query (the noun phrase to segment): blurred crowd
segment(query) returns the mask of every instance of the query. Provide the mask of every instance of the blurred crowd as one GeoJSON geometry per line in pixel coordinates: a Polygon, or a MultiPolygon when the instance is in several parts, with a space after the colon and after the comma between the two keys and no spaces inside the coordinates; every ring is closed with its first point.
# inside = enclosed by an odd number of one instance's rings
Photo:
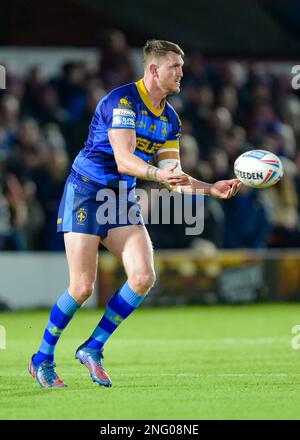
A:
{"type": "MultiPolygon", "coordinates": [[[[249,149],[262,148],[278,154],[283,161],[285,173],[281,182],[268,190],[255,190],[243,187],[238,196],[226,202],[206,197],[204,231],[200,237],[184,234],[185,225],[148,225],[155,248],[180,248],[197,247],[200,239],[211,243],[218,248],[261,248],[300,247],[299,211],[300,177],[300,92],[292,89],[290,74],[273,74],[266,63],[263,67],[251,62],[225,61],[208,61],[199,53],[188,53],[185,57],[184,75],[180,94],[168,99],[179,114],[182,122],[181,157],[183,170],[194,177],[209,182],[233,177],[233,164],[238,155],[249,149]]],[[[97,69],[92,70],[83,62],[69,62],[62,66],[60,74],[49,78],[40,66],[35,65],[23,76],[7,68],[6,89],[0,92],[0,250],[63,250],[63,239],[56,234],[56,216],[65,181],[74,158],[87,138],[89,124],[98,101],[111,89],[139,79],[131,51],[122,32],[114,31],[109,34],[102,45],[97,69]]],[[[152,186],[139,182],[147,190],[152,186]]],[[[147,212],[148,206],[142,206],[147,212]]]]}

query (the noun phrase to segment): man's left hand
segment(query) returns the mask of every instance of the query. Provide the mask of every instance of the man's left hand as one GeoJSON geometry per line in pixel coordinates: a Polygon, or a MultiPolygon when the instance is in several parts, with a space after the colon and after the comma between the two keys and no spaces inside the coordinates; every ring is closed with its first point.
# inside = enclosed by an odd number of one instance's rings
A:
{"type": "Polygon", "coordinates": [[[210,190],[210,195],[221,199],[229,199],[236,195],[240,188],[242,184],[238,179],[233,179],[229,180],[224,180],[218,181],[211,185],[210,190]]]}

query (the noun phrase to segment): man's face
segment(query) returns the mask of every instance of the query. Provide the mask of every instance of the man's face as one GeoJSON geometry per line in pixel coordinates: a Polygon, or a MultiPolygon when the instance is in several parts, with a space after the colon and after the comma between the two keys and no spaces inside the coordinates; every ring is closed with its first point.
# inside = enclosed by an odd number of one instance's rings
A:
{"type": "Polygon", "coordinates": [[[158,59],[156,65],[156,76],[157,84],[161,90],[163,90],[166,94],[166,95],[180,92],[180,81],[183,75],[182,67],[184,63],[181,56],[173,52],[168,52],[167,55],[158,59]]]}

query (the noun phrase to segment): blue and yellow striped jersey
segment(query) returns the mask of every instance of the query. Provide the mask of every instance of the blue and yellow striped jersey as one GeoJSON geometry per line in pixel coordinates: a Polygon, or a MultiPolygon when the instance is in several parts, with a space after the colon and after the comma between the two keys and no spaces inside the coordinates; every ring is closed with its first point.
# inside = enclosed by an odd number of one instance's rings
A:
{"type": "Polygon", "coordinates": [[[178,151],[181,131],[181,124],[178,116],[174,109],[167,101],[163,100],[161,108],[157,109],[152,106],[142,79],[137,82],[128,84],[113,90],[100,101],[97,106],[89,128],[89,135],[84,147],[75,159],[72,166],[75,171],[89,179],[109,187],[118,187],[121,180],[126,181],[128,189],[135,186],[136,178],[118,172],[114,154],[108,138],[108,130],[121,128],[132,129],[136,130],[136,148],[134,154],[148,162],[161,151],[161,156],[168,155],[167,150],[178,151]]]}

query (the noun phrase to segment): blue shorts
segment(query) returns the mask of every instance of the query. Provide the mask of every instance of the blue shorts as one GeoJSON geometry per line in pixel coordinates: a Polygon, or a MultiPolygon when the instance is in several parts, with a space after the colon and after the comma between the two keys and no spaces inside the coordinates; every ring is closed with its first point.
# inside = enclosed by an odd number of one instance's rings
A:
{"type": "Polygon", "coordinates": [[[99,236],[103,238],[107,237],[109,229],[124,226],[136,224],[144,224],[139,205],[137,203],[136,198],[135,189],[119,188],[109,188],[88,179],[72,170],[66,181],[63,195],[59,206],[57,222],[57,233],[70,232],[77,232],[95,235],[99,236]]]}

